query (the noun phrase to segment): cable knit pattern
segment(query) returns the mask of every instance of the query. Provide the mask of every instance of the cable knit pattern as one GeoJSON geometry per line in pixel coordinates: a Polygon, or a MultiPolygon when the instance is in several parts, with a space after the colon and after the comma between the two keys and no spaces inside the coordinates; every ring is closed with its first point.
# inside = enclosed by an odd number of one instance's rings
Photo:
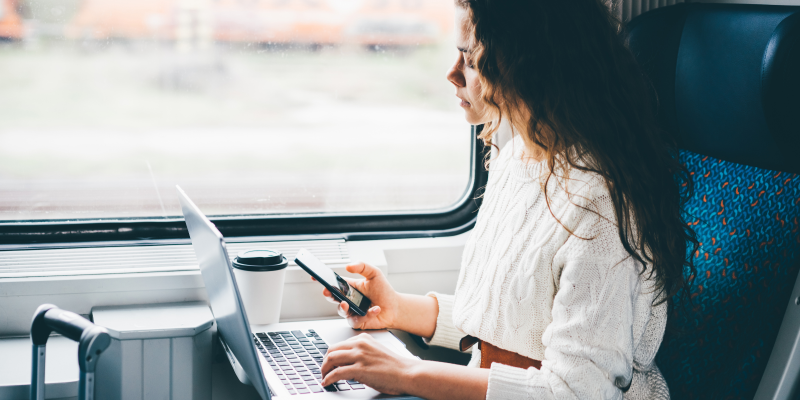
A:
{"type": "Polygon", "coordinates": [[[425,340],[427,344],[456,349],[459,349],[459,345],[460,339],[466,335],[452,324],[452,312],[454,296],[443,295],[432,292],[427,295],[436,298],[438,303],[439,311],[437,318],[437,326],[435,335],[429,340],[425,340]]]}
{"type": "MultiPolygon", "coordinates": [[[[666,304],[652,306],[656,294],[648,274],[640,275],[642,266],[626,252],[619,238],[612,202],[601,176],[573,170],[547,180],[549,209],[543,193],[545,167],[543,163],[527,164],[522,161],[523,142],[518,136],[508,144],[492,162],[486,191],[476,225],[465,247],[455,296],[432,294],[439,301],[440,313],[435,334],[430,343],[457,349],[459,339],[468,334],[510,351],[542,361],[542,368],[525,370],[494,363],[491,368],[487,399],[669,399],[669,391],[653,360],[662,340],[666,321],[666,304]],[[556,219],[575,233],[570,234],[556,219]]],[[[475,351],[470,366],[478,366],[480,353],[475,351]]]]}

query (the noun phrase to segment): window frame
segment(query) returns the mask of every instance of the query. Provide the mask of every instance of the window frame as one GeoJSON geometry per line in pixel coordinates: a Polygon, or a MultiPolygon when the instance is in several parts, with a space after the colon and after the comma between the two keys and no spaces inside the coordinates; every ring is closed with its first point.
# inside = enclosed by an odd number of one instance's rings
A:
{"type": "MultiPolygon", "coordinates": [[[[450,236],[468,231],[474,224],[481,201],[480,193],[487,183],[488,175],[484,162],[489,150],[478,137],[482,126],[471,126],[471,161],[469,182],[464,194],[454,205],[443,209],[400,212],[354,213],[310,213],[240,216],[220,216],[210,218],[224,236],[233,240],[249,237],[338,237],[350,240],[366,240],[423,237],[450,236]]],[[[188,243],[188,232],[183,218],[153,218],[62,221],[21,221],[0,223],[0,250],[69,247],[104,246],[149,245],[188,243]]]]}

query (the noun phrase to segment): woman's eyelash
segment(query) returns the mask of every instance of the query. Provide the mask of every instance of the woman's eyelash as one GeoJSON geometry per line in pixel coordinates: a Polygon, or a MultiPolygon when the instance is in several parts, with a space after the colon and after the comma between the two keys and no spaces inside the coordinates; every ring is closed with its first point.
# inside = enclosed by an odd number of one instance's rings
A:
{"type": "Polygon", "coordinates": [[[469,59],[465,54],[464,59],[464,64],[469,68],[474,68],[474,65],[471,59],[469,59]]]}

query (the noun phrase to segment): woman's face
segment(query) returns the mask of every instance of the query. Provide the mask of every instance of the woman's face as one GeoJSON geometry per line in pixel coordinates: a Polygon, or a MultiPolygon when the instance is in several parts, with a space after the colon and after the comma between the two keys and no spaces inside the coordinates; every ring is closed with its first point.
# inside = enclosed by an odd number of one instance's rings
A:
{"type": "Polygon", "coordinates": [[[467,122],[473,125],[479,125],[490,121],[491,117],[487,106],[480,96],[481,88],[478,72],[474,67],[469,47],[469,34],[466,28],[469,23],[467,10],[456,6],[457,47],[459,52],[455,63],[448,72],[446,77],[456,88],[456,95],[460,101],[460,106],[464,109],[467,122]]]}

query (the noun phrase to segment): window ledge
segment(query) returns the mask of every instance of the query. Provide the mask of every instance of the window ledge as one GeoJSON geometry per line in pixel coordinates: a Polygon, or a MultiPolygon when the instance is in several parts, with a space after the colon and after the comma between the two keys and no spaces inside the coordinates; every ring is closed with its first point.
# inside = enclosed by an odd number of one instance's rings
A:
{"type": "MultiPolygon", "coordinates": [[[[196,266],[182,266],[183,270],[174,271],[106,274],[0,278],[0,336],[27,335],[32,314],[40,304],[51,303],[80,314],[87,314],[92,307],[121,305],[195,301],[208,301],[200,273],[196,266]]],[[[343,242],[350,260],[364,261],[382,270],[398,291],[423,294],[430,289],[450,294],[454,289],[463,248],[469,233],[445,237],[357,241],[343,242]]],[[[319,284],[312,282],[306,273],[296,266],[290,266],[287,272],[281,314],[282,320],[313,319],[336,316],[336,310],[321,296],[319,284]]],[[[354,276],[345,272],[345,262],[330,264],[336,272],[344,276],[354,276]]]]}
{"type": "MultiPolygon", "coordinates": [[[[0,278],[0,297],[14,296],[84,294],[115,292],[181,289],[205,289],[199,269],[195,267],[193,270],[183,271],[90,275],[13,278],[0,278]]],[[[304,283],[310,280],[307,273],[297,266],[287,268],[285,284],[304,283]]],[[[345,274],[345,264],[330,265],[335,272],[345,274]]]]}

